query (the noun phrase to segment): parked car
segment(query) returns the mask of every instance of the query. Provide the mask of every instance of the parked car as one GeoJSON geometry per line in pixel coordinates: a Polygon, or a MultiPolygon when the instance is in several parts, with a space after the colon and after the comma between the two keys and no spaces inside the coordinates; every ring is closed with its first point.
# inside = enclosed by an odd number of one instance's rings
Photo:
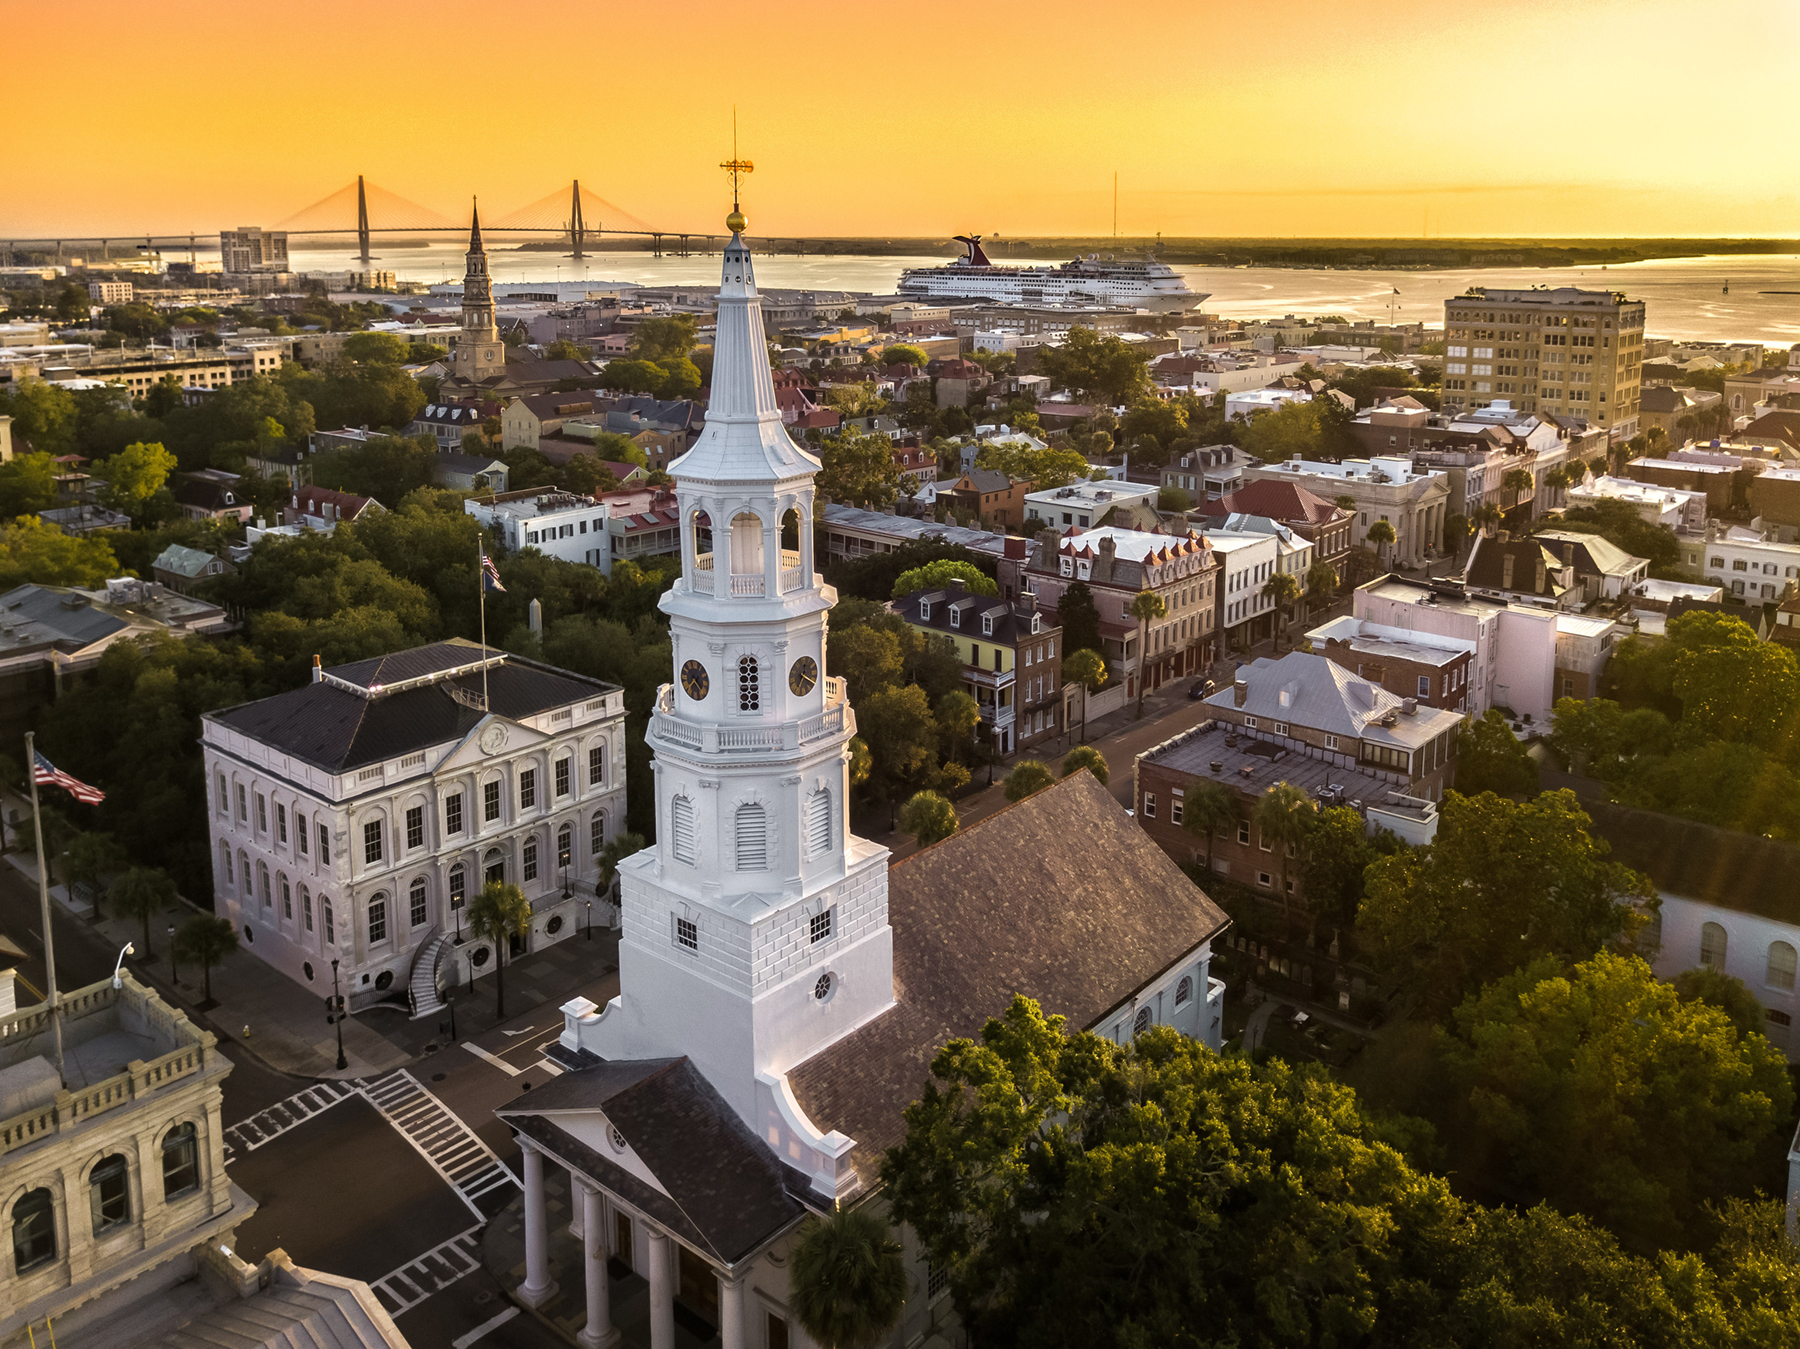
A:
{"type": "Polygon", "coordinates": [[[1203,699],[1211,695],[1215,690],[1214,680],[1202,678],[1194,680],[1190,685],[1188,691],[1188,697],[1193,700],[1203,699]]]}

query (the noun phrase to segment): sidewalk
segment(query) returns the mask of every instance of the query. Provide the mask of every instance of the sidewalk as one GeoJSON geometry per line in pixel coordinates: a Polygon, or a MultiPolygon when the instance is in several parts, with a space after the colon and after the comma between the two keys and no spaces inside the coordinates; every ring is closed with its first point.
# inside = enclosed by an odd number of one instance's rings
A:
{"type": "MultiPolygon", "coordinates": [[[[190,966],[172,977],[168,928],[203,910],[183,899],[150,922],[151,952],[142,951],[143,924],[104,913],[99,922],[90,922],[91,904],[70,902],[65,886],[51,886],[52,902],[92,940],[116,952],[130,941],[141,948],[128,962],[136,975],[197,1024],[246,1049],[274,1071],[315,1080],[375,1077],[413,1063],[446,1041],[449,1011],[413,1022],[404,1009],[373,1008],[346,1018],[342,1025],[345,1070],[336,1069],[338,1028],[325,1021],[329,980],[314,991],[300,986],[241,946],[211,973],[212,1007],[202,1011],[203,979],[190,966]]],[[[559,1004],[581,987],[617,967],[617,935],[600,929],[589,939],[579,935],[508,963],[505,973],[508,1020],[553,1000],[559,1004]]],[[[455,992],[457,1039],[467,1039],[498,1024],[494,1011],[494,979],[490,976],[455,992]]],[[[35,857],[13,852],[4,859],[36,885],[35,857]]],[[[58,923],[58,937],[67,937],[68,927],[58,923]]]]}

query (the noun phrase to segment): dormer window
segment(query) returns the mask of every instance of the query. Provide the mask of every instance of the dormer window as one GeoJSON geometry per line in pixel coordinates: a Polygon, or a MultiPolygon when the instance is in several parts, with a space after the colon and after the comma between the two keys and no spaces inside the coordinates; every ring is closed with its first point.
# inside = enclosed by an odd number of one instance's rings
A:
{"type": "Polygon", "coordinates": [[[950,623],[952,627],[960,629],[961,625],[960,621],[961,613],[960,609],[953,606],[949,610],[950,623]]]}
{"type": "Polygon", "coordinates": [[[993,615],[984,614],[982,618],[982,631],[984,636],[992,636],[994,631],[993,615]]]}
{"type": "Polygon", "coordinates": [[[1040,616],[1035,613],[1031,616],[1030,625],[1030,632],[1035,635],[1041,631],[1041,625],[1040,616]]]}
{"type": "Polygon", "coordinates": [[[1074,568],[1074,561],[1071,557],[1064,555],[1059,560],[1059,574],[1065,577],[1072,575],[1074,568]]]}
{"type": "Polygon", "coordinates": [[[932,605],[929,600],[921,601],[920,610],[920,621],[930,621],[932,612],[932,605]]]}

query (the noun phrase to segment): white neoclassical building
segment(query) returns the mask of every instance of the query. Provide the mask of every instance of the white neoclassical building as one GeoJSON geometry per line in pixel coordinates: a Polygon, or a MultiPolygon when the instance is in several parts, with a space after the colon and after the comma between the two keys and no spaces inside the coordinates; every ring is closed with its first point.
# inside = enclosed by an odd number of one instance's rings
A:
{"type": "MultiPolygon", "coordinates": [[[[675,1349],[675,1304],[717,1328],[724,1349],[786,1349],[811,1343],[790,1314],[789,1255],[801,1219],[839,1203],[877,1202],[880,1155],[899,1138],[936,1047],[1003,1011],[1015,990],[1116,1041],[1163,1024],[1218,1044],[1222,985],[1210,976],[1210,943],[1227,921],[1091,776],[1081,773],[891,868],[887,850],[848,832],[848,744],[857,727],[841,679],[826,677],[827,614],[837,595],[819,579],[812,547],[815,462],[788,437],[774,396],[752,264],[735,211],[723,263],[711,408],[694,448],[671,465],[682,526],[683,574],[659,602],[671,621],[674,681],[661,689],[646,737],[653,751],[657,842],[622,864],[621,992],[604,1007],[573,999],[554,1055],[566,1071],[497,1110],[523,1146],[526,1277],[517,1295],[537,1307],[558,1295],[549,1255],[546,1165],[569,1172],[586,1317],[578,1342],[595,1349],[615,1343],[609,1256],[648,1284],[652,1349],[675,1349]]],[[[911,1295],[893,1343],[919,1343],[948,1312],[944,1280],[931,1274],[907,1235],[911,1295]]]]}
{"type": "Polygon", "coordinates": [[[458,639],[325,670],[299,689],[205,715],[202,733],[208,785],[216,911],[232,919],[248,948],[284,974],[323,993],[330,990],[334,958],[352,1011],[386,1000],[409,1006],[415,1018],[438,1010],[440,992],[497,968],[496,953],[463,926],[462,909],[489,879],[517,884],[533,906],[530,932],[513,940],[512,956],[569,937],[591,920],[600,852],[625,827],[624,697],[619,687],[458,639]]]}

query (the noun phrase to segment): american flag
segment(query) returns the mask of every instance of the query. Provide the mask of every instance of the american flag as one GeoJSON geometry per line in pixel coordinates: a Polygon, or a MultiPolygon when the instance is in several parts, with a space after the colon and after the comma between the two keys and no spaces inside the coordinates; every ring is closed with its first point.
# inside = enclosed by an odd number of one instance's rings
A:
{"type": "Polygon", "coordinates": [[[501,581],[496,565],[490,557],[484,553],[481,557],[481,563],[483,574],[483,589],[504,592],[505,588],[501,581]]]}
{"type": "Polygon", "coordinates": [[[59,787],[67,791],[79,801],[92,805],[100,804],[105,798],[105,793],[58,769],[40,753],[34,752],[34,780],[39,785],[59,787]]]}

